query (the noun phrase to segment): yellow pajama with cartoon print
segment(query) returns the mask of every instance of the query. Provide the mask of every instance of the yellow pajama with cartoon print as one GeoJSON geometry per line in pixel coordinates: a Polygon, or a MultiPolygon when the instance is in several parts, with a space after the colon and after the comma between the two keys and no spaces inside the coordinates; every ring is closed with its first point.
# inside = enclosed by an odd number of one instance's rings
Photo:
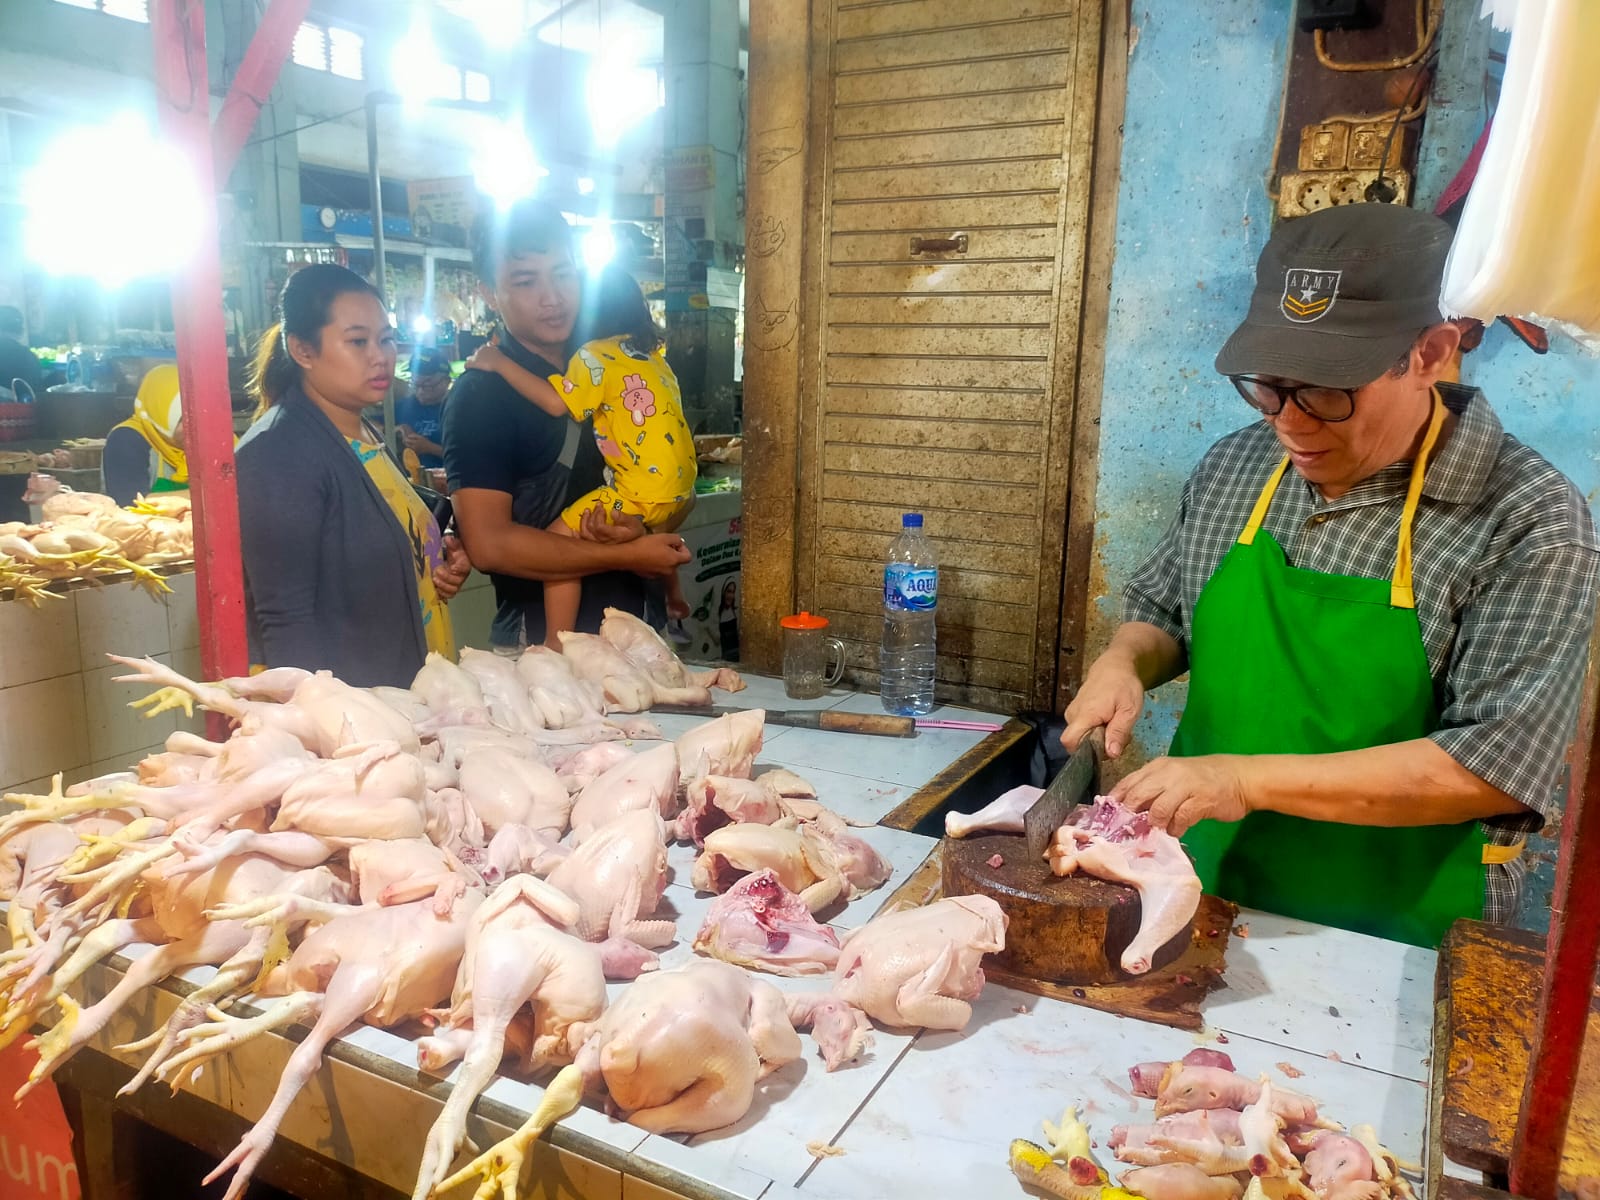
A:
{"type": "Polygon", "coordinates": [[[650,530],[669,527],[693,500],[697,469],[693,439],[682,410],[680,388],[661,347],[647,354],[634,348],[624,337],[590,341],[574,355],[565,374],[549,377],[575,420],[593,420],[594,435],[606,464],[606,482],[567,507],[561,520],[575,531],[583,515],[598,504],[611,514],[638,516],[650,530]]]}

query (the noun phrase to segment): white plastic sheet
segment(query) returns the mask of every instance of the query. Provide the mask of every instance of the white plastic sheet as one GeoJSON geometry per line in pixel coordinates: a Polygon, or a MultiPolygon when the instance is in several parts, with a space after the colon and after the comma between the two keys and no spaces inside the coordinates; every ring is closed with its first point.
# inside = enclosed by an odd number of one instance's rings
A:
{"type": "Polygon", "coordinates": [[[1440,305],[1448,315],[1489,319],[1512,314],[1545,323],[1563,323],[1600,336],[1600,68],[1600,0],[1484,0],[1484,14],[1512,28],[1500,103],[1445,271],[1440,305]]]}

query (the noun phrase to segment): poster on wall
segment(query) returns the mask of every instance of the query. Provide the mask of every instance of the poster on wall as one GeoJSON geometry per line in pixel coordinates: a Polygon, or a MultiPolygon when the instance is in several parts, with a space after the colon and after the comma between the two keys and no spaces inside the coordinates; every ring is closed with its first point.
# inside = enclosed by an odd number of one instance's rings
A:
{"type": "Polygon", "coordinates": [[[407,182],[407,204],[415,237],[420,241],[465,246],[476,214],[477,195],[473,177],[465,176],[449,178],[407,182]]]}
{"type": "Polygon", "coordinates": [[[699,661],[739,661],[739,636],[738,613],[741,587],[742,495],[734,491],[700,496],[687,523],[678,531],[692,554],[690,562],[680,569],[680,579],[691,614],[683,620],[668,623],[668,639],[683,658],[699,661]]]}

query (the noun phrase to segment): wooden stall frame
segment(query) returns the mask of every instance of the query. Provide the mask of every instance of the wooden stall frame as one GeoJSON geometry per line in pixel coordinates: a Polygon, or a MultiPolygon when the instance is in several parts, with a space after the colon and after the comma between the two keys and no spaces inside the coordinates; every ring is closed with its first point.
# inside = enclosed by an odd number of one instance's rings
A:
{"type": "Polygon", "coordinates": [[[743,585],[740,603],[741,657],[747,665],[776,674],[781,666],[781,632],[777,621],[794,610],[795,596],[796,512],[799,501],[797,435],[802,384],[800,356],[801,291],[794,284],[804,276],[808,146],[811,105],[811,38],[809,5],[789,0],[750,0],[750,77],[762,82],[749,90],[744,381],[745,479],[752,482],[743,499],[743,585]]]}
{"type": "Polygon", "coordinates": [[[1098,119],[1092,158],[1085,271],[1078,350],[1078,378],[1071,433],[1071,457],[1061,591],[1054,711],[1061,712],[1072,701],[1092,657],[1088,605],[1109,590],[1095,549],[1100,428],[1103,399],[1105,357],[1116,234],[1116,220],[1126,96],[1131,0],[1112,0],[1104,6],[1097,109],[1098,119]]]}
{"type": "MultiPolygon", "coordinates": [[[[774,672],[782,659],[777,621],[792,611],[820,605],[808,589],[817,533],[797,516],[815,501],[810,474],[819,447],[824,366],[815,322],[822,319],[828,259],[823,219],[829,188],[826,147],[832,134],[832,106],[813,102],[829,88],[832,71],[832,5],[788,0],[751,0],[751,77],[762,81],[750,98],[747,259],[745,581],[741,609],[747,663],[774,672]]],[[[1087,607],[1098,586],[1093,554],[1100,396],[1112,257],[1129,23],[1126,1],[1078,8],[1078,31],[1098,53],[1098,66],[1077,80],[1066,143],[1089,165],[1069,179],[1062,199],[1060,266],[1051,310],[1057,326],[1070,317],[1077,336],[1057,339],[1050,362],[1060,364],[1053,381],[1042,494],[1059,497],[1046,520],[1040,558],[1056,566],[1040,572],[1034,663],[1023,704],[1059,710],[1079,684],[1087,649],[1087,607]],[[1084,212],[1088,221],[1070,229],[1072,214],[1084,212]]],[[[996,697],[966,687],[959,698],[994,705],[996,697]]]]}

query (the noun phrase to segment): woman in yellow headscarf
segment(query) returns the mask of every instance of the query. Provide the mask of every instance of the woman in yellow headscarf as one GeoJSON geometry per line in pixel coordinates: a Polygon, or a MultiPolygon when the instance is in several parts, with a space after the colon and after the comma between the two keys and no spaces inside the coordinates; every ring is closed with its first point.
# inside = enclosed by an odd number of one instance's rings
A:
{"type": "Polygon", "coordinates": [[[183,412],[176,365],[162,364],[149,371],[141,382],[132,417],[113,428],[106,440],[103,459],[105,491],[121,505],[130,505],[139,494],[188,489],[183,412]]]}

